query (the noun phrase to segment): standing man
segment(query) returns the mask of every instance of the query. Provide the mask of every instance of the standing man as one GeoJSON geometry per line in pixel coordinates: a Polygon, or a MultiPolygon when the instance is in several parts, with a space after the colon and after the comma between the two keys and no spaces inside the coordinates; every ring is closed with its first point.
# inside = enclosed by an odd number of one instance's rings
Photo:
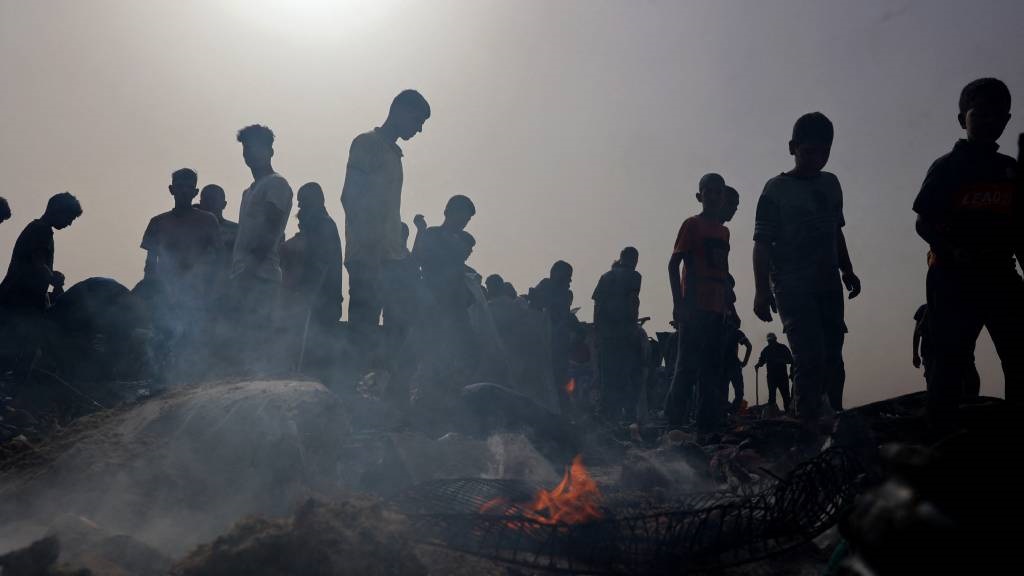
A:
{"type": "Polygon", "coordinates": [[[225,192],[223,188],[216,184],[207,184],[200,192],[200,199],[196,207],[214,215],[218,221],[220,237],[222,244],[222,253],[226,261],[225,273],[229,267],[233,254],[235,241],[238,233],[238,223],[227,220],[222,213],[227,205],[225,192]]]}
{"type": "Polygon", "coordinates": [[[349,273],[349,324],[368,333],[377,325],[383,311],[385,316],[385,324],[406,323],[408,319],[394,318],[390,284],[400,268],[399,262],[408,256],[402,241],[401,196],[403,180],[402,151],[397,144],[398,139],[409,140],[421,131],[424,123],[430,116],[430,107],[422,95],[414,90],[406,90],[395,96],[384,124],[356,137],[351,144],[341,201],[345,212],[345,266],[349,273]]]}
{"type": "Polygon", "coordinates": [[[267,126],[251,125],[239,131],[236,138],[243,146],[243,159],[252,172],[253,182],[243,193],[240,207],[238,229],[231,265],[231,293],[234,299],[237,325],[245,335],[246,358],[254,360],[266,358],[282,279],[280,252],[285,227],[292,207],[293,193],[286,179],[275,172],[272,165],[274,134],[267,126]]]}
{"type": "Polygon", "coordinates": [[[754,370],[759,370],[762,366],[767,366],[767,386],[769,394],[768,404],[773,407],[777,407],[776,396],[777,391],[781,396],[783,403],[783,409],[788,412],[790,404],[790,397],[789,382],[791,378],[787,367],[794,363],[792,353],[787,346],[778,342],[775,333],[769,333],[767,337],[768,343],[760,354],[754,370]]]}
{"type": "Polygon", "coordinates": [[[612,263],[611,269],[601,276],[592,296],[594,303],[594,322],[596,330],[599,380],[602,393],[600,409],[601,415],[613,421],[617,420],[625,409],[628,417],[633,417],[640,383],[635,376],[640,362],[640,343],[638,339],[639,296],[642,280],[641,274],[636,271],[639,256],[637,248],[627,247],[620,252],[620,258],[612,263]]]}

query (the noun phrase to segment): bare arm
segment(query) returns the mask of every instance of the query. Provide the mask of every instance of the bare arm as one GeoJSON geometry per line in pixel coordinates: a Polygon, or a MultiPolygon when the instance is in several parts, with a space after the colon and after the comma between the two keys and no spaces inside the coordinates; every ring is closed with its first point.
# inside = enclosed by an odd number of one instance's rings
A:
{"type": "Polygon", "coordinates": [[[776,305],[770,289],[769,273],[771,260],[769,246],[761,242],[755,242],[753,253],[753,264],[755,285],[754,314],[763,321],[768,322],[772,321],[772,312],[776,312],[776,305]]]}
{"type": "Polygon", "coordinates": [[[861,291],[861,283],[859,278],[854,272],[845,236],[841,228],[837,236],[839,264],[843,282],[849,292],[849,299],[857,298],[861,291]]]}
{"type": "Polygon", "coordinates": [[[740,344],[745,347],[744,357],[741,363],[741,366],[744,367],[748,364],[750,357],[752,353],[752,345],[748,339],[744,339],[740,344]]]}
{"type": "Polygon", "coordinates": [[[919,368],[921,364],[921,359],[919,354],[920,344],[922,337],[920,323],[916,323],[914,331],[912,341],[913,350],[912,361],[915,368],[919,368]]]}
{"type": "Polygon", "coordinates": [[[669,277],[673,306],[673,319],[679,323],[683,309],[681,279],[682,272],[685,271],[683,254],[678,252],[674,252],[671,257],[668,265],[669,277]]]}

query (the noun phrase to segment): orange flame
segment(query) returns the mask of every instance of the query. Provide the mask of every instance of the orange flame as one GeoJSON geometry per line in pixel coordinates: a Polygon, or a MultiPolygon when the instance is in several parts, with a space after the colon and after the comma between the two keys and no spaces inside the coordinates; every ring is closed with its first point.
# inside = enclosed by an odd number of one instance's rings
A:
{"type": "Polygon", "coordinates": [[[595,482],[583,465],[581,455],[576,455],[560,483],[551,491],[541,489],[530,504],[524,507],[509,507],[509,503],[506,499],[498,498],[488,501],[481,507],[480,512],[485,513],[500,507],[506,507],[506,514],[519,515],[542,524],[550,525],[561,524],[578,524],[601,518],[602,514],[600,507],[602,496],[595,482]]]}
{"type": "Polygon", "coordinates": [[[573,394],[576,386],[576,383],[575,378],[570,378],[567,383],[566,386],[566,390],[569,395],[573,394]]]}

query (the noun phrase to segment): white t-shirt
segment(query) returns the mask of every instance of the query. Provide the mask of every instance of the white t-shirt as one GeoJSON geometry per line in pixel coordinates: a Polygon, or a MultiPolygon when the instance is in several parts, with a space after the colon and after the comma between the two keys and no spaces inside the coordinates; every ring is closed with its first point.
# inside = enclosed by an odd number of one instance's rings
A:
{"type": "Polygon", "coordinates": [[[293,193],[287,181],[277,173],[271,173],[257,181],[244,191],[239,210],[238,231],[232,261],[231,275],[235,277],[244,273],[248,273],[260,278],[279,283],[283,280],[280,262],[280,250],[286,224],[292,205],[293,193]],[[273,204],[285,215],[272,229],[266,222],[264,208],[266,202],[273,204]],[[261,258],[252,253],[255,245],[270,242],[271,248],[261,258]]]}

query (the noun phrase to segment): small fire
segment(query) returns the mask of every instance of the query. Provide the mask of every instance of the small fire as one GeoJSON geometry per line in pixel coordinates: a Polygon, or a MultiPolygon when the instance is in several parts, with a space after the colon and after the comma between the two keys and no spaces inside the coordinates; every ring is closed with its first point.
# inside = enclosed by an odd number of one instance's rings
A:
{"type": "Polygon", "coordinates": [[[581,455],[576,455],[560,483],[551,491],[540,489],[532,502],[525,506],[509,507],[509,502],[503,498],[497,498],[487,502],[481,507],[480,512],[485,513],[500,507],[506,507],[508,515],[520,515],[536,522],[549,525],[562,524],[578,524],[601,518],[602,514],[600,507],[602,496],[595,482],[583,465],[581,455]]]}
{"type": "Polygon", "coordinates": [[[575,378],[569,378],[569,379],[566,385],[566,390],[568,394],[572,395],[574,392],[576,385],[576,383],[575,378]]]}

